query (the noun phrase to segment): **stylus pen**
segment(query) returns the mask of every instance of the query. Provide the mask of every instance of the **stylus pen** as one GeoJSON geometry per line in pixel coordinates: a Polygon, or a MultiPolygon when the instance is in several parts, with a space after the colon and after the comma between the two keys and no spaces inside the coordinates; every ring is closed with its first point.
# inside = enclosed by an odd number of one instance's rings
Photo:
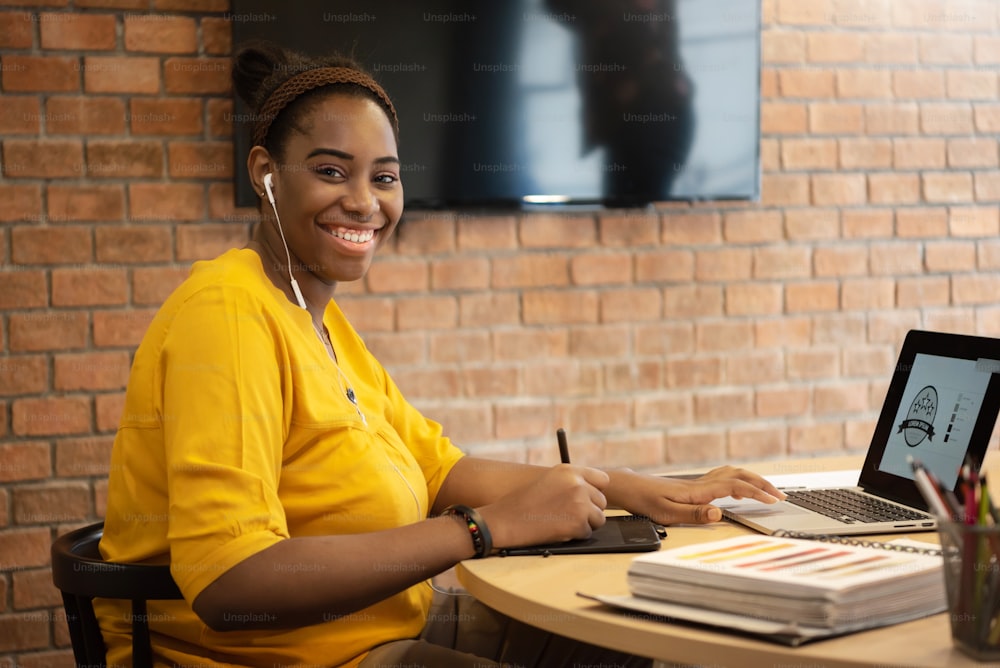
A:
{"type": "Polygon", "coordinates": [[[565,464],[570,464],[570,459],[567,440],[564,428],[558,428],[556,432],[560,455],[560,461],[565,464]]]}

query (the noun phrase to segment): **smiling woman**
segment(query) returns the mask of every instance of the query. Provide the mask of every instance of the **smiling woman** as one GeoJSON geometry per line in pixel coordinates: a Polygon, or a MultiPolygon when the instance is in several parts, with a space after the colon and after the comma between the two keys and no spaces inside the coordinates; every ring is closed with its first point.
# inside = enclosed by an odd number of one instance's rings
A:
{"type": "MultiPolygon", "coordinates": [[[[465,666],[594,664],[649,665],[643,660],[523,628],[465,595],[436,590],[430,579],[465,559],[490,556],[492,550],[585,538],[604,523],[607,503],[665,522],[715,522],[722,514],[708,502],[723,495],[773,501],[780,493],[755,474],[725,467],[693,482],[563,464],[549,468],[465,457],[436,424],[410,405],[338,307],[333,295],[338,282],[361,279],[400,220],[403,205],[395,109],[379,84],[345,58],[312,59],[265,45],[241,50],[234,65],[235,88],[255,109],[254,145],[247,160],[248,175],[260,196],[261,218],[248,245],[194,265],[190,275],[162,305],[136,353],[113,451],[102,552],[112,562],[167,558],[184,601],[150,602],[150,630],[157,665],[465,666]]],[[[95,603],[107,644],[109,665],[128,664],[129,614],[109,600],[95,603]]]]}

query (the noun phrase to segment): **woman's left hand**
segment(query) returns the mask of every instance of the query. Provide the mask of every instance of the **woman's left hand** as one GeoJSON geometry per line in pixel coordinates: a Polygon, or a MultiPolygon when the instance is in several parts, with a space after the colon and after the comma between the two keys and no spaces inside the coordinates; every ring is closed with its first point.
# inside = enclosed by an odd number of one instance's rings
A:
{"type": "Polygon", "coordinates": [[[717,507],[710,504],[713,500],[726,497],[753,499],[768,504],[786,499],[786,495],[758,474],[731,466],[721,466],[695,479],[682,479],[640,474],[627,469],[609,470],[610,484],[605,491],[610,505],[622,507],[634,514],[644,515],[656,522],[664,525],[682,523],[704,524],[722,520],[722,511],[717,507]]]}

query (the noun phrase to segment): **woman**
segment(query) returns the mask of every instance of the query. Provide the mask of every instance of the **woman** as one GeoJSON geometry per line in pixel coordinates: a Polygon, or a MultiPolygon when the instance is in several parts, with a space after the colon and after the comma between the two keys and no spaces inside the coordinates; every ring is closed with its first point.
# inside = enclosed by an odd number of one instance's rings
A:
{"type": "MultiPolygon", "coordinates": [[[[340,58],[314,60],[266,45],[242,50],[233,65],[236,90],[255,110],[254,144],[248,158],[249,177],[262,198],[261,221],[247,246],[194,266],[189,277],[164,303],[136,353],[113,457],[102,551],[108,560],[137,561],[169,555],[172,573],[187,600],[150,605],[154,652],[164,663],[210,665],[494,665],[487,661],[417,639],[437,632],[426,625],[434,591],[428,579],[462,561],[500,548],[585,537],[602,522],[609,502],[664,522],[716,522],[721,516],[708,502],[727,494],[772,502],[782,494],[755,474],[726,467],[695,481],[669,481],[622,470],[608,472],[569,464],[546,468],[466,457],[442,434],[441,427],[410,406],[332,300],[337,283],[363,278],[377,250],[399,223],[403,202],[395,111],[385,91],[351,62],[340,58]]],[[[105,601],[102,616],[111,664],[122,662],[127,648],[127,614],[105,601]]],[[[475,617],[478,634],[494,644],[490,658],[510,661],[486,626],[502,630],[503,619],[484,613],[475,617]]]]}

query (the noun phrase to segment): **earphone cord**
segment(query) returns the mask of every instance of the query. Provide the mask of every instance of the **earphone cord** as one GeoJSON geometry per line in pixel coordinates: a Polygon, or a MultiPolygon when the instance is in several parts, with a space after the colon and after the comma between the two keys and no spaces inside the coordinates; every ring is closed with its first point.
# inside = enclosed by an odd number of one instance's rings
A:
{"type": "Polygon", "coordinates": [[[290,283],[295,284],[295,280],[292,272],[291,265],[290,253],[283,231],[279,216],[275,204],[271,201],[272,208],[274,212],[278,229],[286,255],[287,267],[290,283]]]}

